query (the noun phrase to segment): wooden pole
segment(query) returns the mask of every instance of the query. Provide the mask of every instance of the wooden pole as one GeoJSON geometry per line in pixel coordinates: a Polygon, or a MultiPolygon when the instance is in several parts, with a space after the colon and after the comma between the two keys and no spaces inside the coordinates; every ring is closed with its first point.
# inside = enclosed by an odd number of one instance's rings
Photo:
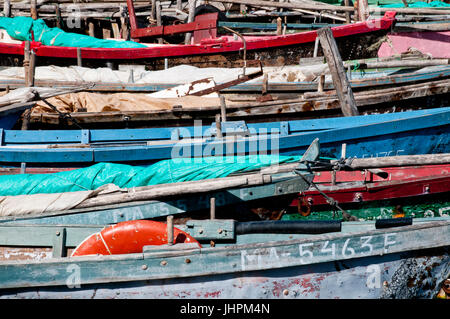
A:
{"type": "Polygon", "coordinates": [[[332,77],[333,82],[340,104],[342,112],[345,116],[352,116],[359,115],[353,93],[345,71],[343,63],[331,30],[329,27],[318,29],[317,34],[329,67],[332,77]]]}
{"type": "MultiPolygon", "coordinates": [[[[188,13],[189,13],[187,22],[190,23],[194,21],[195,10],[196,6],[196,0],[189,0],[189,9],[188,13]]],[[[191,42],[192,33],[191,32],[187,32],[185,36],[185,44],[190,44],[191,42]]]]}
{"type": "Polygon", "coordinates": [[[222,122],[226,122],[226,106],[225,97],[222,95],[220,95],[220,104],[221,114],[221,118],[222,122]]]}
{"type": "Polygon", "coordinates": [[[11,7],[10,0],[4,0],[3,7],[3,12],[5,17],[10,17],[11,13],[11,7]]]}
{"type": "Polygon", "coordinates": [[[88,30],[89,36],[94,37],[95,37],[95,30],[94,23],[91,21],[89,21],[88,24],[88,30]]]}
{"type": "Polygon", "coordinates": [[[279,16],[277,19],[277,26],[276,33],[277,35],[281,35],[282,33],[282,20],[279,16]]]}
{"type": "Polygon", "coordinates": [[[215,118],[216,128],[216,132],[217,130],[216,134],[217,138],[221,138],[223,137],[222,133],[221,126],[220,114],[216,114],[215,118]]]}
{"type": "MultiPolygon", "coordinates": [[[[34,86],[34,75],[35,59],[35,55],[32,51],[30,47],[30,41],[25,41],[24,48],[24,59],[23,61],[25,86],[30,87],[34,86]]],[[[22,123],[21,130],[27,130],[29,125],[30,117],[30,113],[32,112],[28,109],[23,112],[22,118],[22,123]]]]}
{"type": "MultiPolygon", "coordinates": [[[[350,12],[345,12],[345,16],[346,22],[347,24],[351,23],[350,14],[350,12]]],[[[344,4],[345,6],[349,6],[349,0],[344,0],[344,4]]]]}
{"type": "MultiPolygon", "coordinates": [[[[161,10],[161,3],[160,1],[156,1],[156,16],[157,26],[161,26],[162,25],[161,10]]],[[[163,42],[163,38],[161,37],[158,38],[158,43],[162,44],[163,42]]]]}
{"type": "MultiPolygon", "coordinates": [[[[353,169],[363,169],[373,168],[394,167],[409,166],[422,165],[429,165],[446,164],[450,162],[450,154],[428,154],[424,155],[404,155],[384,157],[372,158],[354,158],[349,166],[353,169]]],[[[336,161],[331,161],[331,164],[338,162],[336,161]]]]}
{"type": "Polygon", "coordinates": [[[29,80],[28,79],[29,86],[34,86],[35,78],[35,73],[36,59],[36,55],[34,51],[32,49],[30,52],[30,53],[29,74],[28,72],[29,80]]]}
{"type": "Polygon", "coordinates": [[[61,29],[62,27],[62,20],[63,22],[61,15],[61,11],[58,3],[56,3],[55,6],[56,23],[56,27],[61,29]]]}
{"type": "MultiPolygon", "coordinates": [[[[133,0],[127,0],[127,3],[130,26],[132,30],[138,29],[137,28],[137,20],[136,16],[135,11],[133,0]]],[[[152,13],[153,11],[153,0],[152,2],[152,13]]]]}
{"type": "MultiPolygon", "coordinates": [[[[442,65],[449,65],[450,59],[431,59],[429,60],[394,60],[390,61],[370,62],[365,62],[359,63],[358,69],[366,69],[385,68],[408,67],[422,67],[442,65]]],[[[351,66],[353,63],[346,63],[345,66],[351,66]]]]}
{"type": "Polygon", "coordinates": [[[36,20],[38,17],[37,13],[36,0],[30,0],[30,10],[32,19],[36,20]]]}

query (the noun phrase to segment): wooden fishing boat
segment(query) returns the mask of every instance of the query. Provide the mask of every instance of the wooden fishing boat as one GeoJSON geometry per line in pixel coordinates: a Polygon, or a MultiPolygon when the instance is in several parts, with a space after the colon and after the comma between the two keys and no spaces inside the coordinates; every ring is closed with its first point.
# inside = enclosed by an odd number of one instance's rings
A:
{"type": "MultiPolygon", "coordinates": [[[[145,64],[151,69],[161,69],[165,66],[172,66],[182,64],[196,65],[200,67],[217,66],[231,67],[237,61],[242,59],[241,55],[243,48],[246,53],[245,59],[255,60],[260,57],[265,65],[277,65],[298,64],[300,57],[312,56],[316,34],[316,30],[302,33],[279,36],[247,37],[244,42],[240,39],[235,40],[232,36],[224,36],[216,38],[197,40],[195,44],[181,45],[175,45],[153,44],[148,47],[140,48],[81,48],[80,54],[85,66],[102,65],[109,63],[128,63],[145,64]]],[[[351,59],[372,57],[376,56],[376,50],[369,53],[367,43],[374,43],[386,33],[395,20],[395,12],[386,12],[382,18],[332,28],[333,34],[341,48],[342,59],[351,59]]],[[[36,56],[36,65],[46,65],[50,64],[61,65],[72,65],[77,63],[77,47],[66,47],[48,46],[32,41],[30,47],[36,56]]],[[[0,43],[0,51],[1,61],[9,66],[14,60],[21,64],[24,53],[24,42],[10,43],[4,42],[0,43]]]]}
{"type": "MultiPolygon", "coordinates": [[[[124,221],[102,219],[100,214],[88,222],[87,218],[51,220],[46,216],[42,219],[32,218],[3,220],[0,224],[0,243],[2,255],[0,263],[0,298],[137,298],[263,298],[424,298],[435,298],[448,276],[450,221],[448,217],[378,219],[374,221],[311,220],[307,221],[242,221],[237,219],[217,218],[211,212],[210,219],[189,219],[177,224],[170,214],[165,223],[147,219],[151,216],[130,216],[124,221]]],[[[317,163],[319,142],[315,142],[297,166],[297,177],[305,176],[310,169],[308,163],[317,163]]],[[[166,210],[160,209],[154,216],[166,216],[166,210]]],[[[72,216],[84,215],[73,212],[72,216]]],[[[292,163],[287,170],[292,172],[292,163]]]]}
{"type": "Polygon", "coordinates": [[[450,108],[435,109],[363,116],[280,122],[254,123],[236,122],[225,122],[204,126],[118,130],[20,131],[2,130],[2,146],[0,150],[0,161],[4,167],[22,165],[48,167],[56,166],[71,167],[88,166],[98,162],[149,163],[164,159],[205,158],[212,156],[258,154],[296,155],[303,152],[318,137],[322,144],[322,155],[331,158],[340,158],[341,144],[347,143],[347,156],[358,157],[371,157],[416,154],[448,153],[448,128],[450,108]]]}
{"type": "MultiPolygon", "coordinates": [[[[222,107],[220,102],[204,102],[209,105],[188,105],[174,101],[169,109],[160,109],[153,107],[149,101],[149,110],[142,110],[142,106],[134,111],[132,102],[125,111],[118,106],[116,110],[111,110],[110,104],[103,102],[100,96],[90,93],[61,98],[48,102],[55,104],[56,110],[51,109],[41,102],[32,111],[29,117],[29,129],[62,128],[73,128],[78,125],[84,128],[100,127],[147,127],[165,125],[184,125],[193,119],[212,120],[222,107]],[[83,107],[77,112],[73,100],[79,100],[83,107]],[[99,101],[95,105],[83,104],[88,101],[99,101]],[[103,105],[105,110],[98,111],[103,105]]],[[[317,92],[317,82],[279,83],[272,83],[261,80],[257,82],[242,83],[219,91],[225,99],[226,117],[230,120],[258,121],[276,119],[301,119],[340,115],[341,111],[338,98],[334,91],[317,92]],[[297,98],[292,98],[294,93],[298,97],[298,90],[315,90],[316,92],[305,92],[297,98]]],[[[386,77],[375,77],[353,78],[350,82],[354,91],[355,101],[359,111],[367,114],[447,106],[449,82],[448,75],[450,68],[444,65],[413,72],[400,71],[386,77]]],[[[118,85],[100,84],[93,85],[93,89],[103,90],[117,88],[118,85]]],[[[142,90],[149,87],[145,85],[129,86],[126,90],[142,90]]],[[[331,82],[326,81],[324,86],[328,89],[333,89],[331,82]]]]}

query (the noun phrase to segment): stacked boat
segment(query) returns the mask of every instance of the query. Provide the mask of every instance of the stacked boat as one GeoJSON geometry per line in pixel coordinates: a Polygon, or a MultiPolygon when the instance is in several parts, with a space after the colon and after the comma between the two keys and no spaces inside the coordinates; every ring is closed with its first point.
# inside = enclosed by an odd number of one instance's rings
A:
{"type": "MultiPolygon", "coordinates": [[[[129,27],[129,38],[103,39],[63,31],[64,10],[57,15],[58,29],[47,26],[47,7],[42,5],[43,20],[23,16],[17,21],[18,3],[8,7],[17,17],[0,21],[5,41],[0,43],[0,54],[11,64],[0,70],[0,86],[6,89],[0,97],[0,298],[258,298],[449,298],[450,262],[450,120],[448,51],[428,52],[421,46],[389,53],[382,45],[398,41],[394,28],[411,28],[416,32],[442,32],[448,17],[446,8],[374,8],[359,0],[356,7],[312,2],[225,1],[196,7],[196,1],[178,2],[175,10],[168,4],[153,1],[149,13],[129,0],[118,21],[129,27]],[[161,12],[189,17],[169,25],[161,21],[161,12]],[[184,43],[163,43],[177,38],[182,33],[184,43]],[[311,21],[320,11],[322,22],[311,21]],[[411,24],[413,12],[420,21],[411,24]],[[141,16],[150,16],[144,26],[141,16]]],[[[78,4],[82,10],[92,10],[92,3],[78,4]]]]}

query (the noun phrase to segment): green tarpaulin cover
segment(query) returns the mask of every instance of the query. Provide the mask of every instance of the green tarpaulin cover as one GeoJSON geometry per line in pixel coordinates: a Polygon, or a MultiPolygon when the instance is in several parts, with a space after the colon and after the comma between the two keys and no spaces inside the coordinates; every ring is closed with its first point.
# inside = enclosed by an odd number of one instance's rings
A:
{"type": "Polygon", "coordinates": [[[89,167],[49,174],[30,174],[4,175],[0,176],[0,196],[6,196],[25,195],[43,193],[55,193],[94,190],[103,185],[112,183],[121,188],[128,188],[151,185],[225,177],[233,173],[250,171],[271,165],[299,161],[302,157],[292,156],[258,155],[253,156],[215,157],[204,158],[164,160],[147,167],[108,163],[99,163],[89,167]]]}
{"type": "Polygon", "coordinates": [[[0,17],[0,28],[5,30],[14,39],[25,41],[32,41],[32,33],[34,36],[34,41],[38,41],[45,45],[51,46],[72,47],[95,48],[139,48],[146,47],[145,45],[131,41],[122,41],[99,39],[86,35],[66,32],[61,29],[48,27],[42,19],[33,20],[31,17],[16,17],[12,18],[4,17],[0,17]]]}
{"type": "MultiPolygon", "coordinates": [[[[408,6],[412,8],[429,7],[446,7],[450,6],[450,5],[442,1],[433,1],[428,3],[421,1],[411,0],[407,0],[408,6]]],[[[404,7],[403,0],[368,0],[368,4],[371,6],[388,7],[396,8],[395,7],[401,8],[399,7],[404,7]]],[[[341,5],[342,0],[320,0],[320,2],[336,5],[341,5]]]]}

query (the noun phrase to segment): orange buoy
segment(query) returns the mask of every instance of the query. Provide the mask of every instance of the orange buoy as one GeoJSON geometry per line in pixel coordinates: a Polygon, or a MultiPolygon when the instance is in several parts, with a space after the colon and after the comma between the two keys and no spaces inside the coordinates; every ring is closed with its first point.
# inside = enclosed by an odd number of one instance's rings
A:
{"type": "MultiPolygon", "coordinates": [[[[101,231],[93,234],[88,237],[76,247],[71,256],[98,255],[112,255],[119,254],[138,253],[142,252],[144,246],[151,245],[160,245],[167,244],[167,224],[161,222],[146,220],[134,220],[119,223],[105,228],[101,231]]],[[[201,247],[197,240],[196,240],[187,233],[174,227],[173,232],[174,244],[179,243],[194,243],[201,247]]]]}

